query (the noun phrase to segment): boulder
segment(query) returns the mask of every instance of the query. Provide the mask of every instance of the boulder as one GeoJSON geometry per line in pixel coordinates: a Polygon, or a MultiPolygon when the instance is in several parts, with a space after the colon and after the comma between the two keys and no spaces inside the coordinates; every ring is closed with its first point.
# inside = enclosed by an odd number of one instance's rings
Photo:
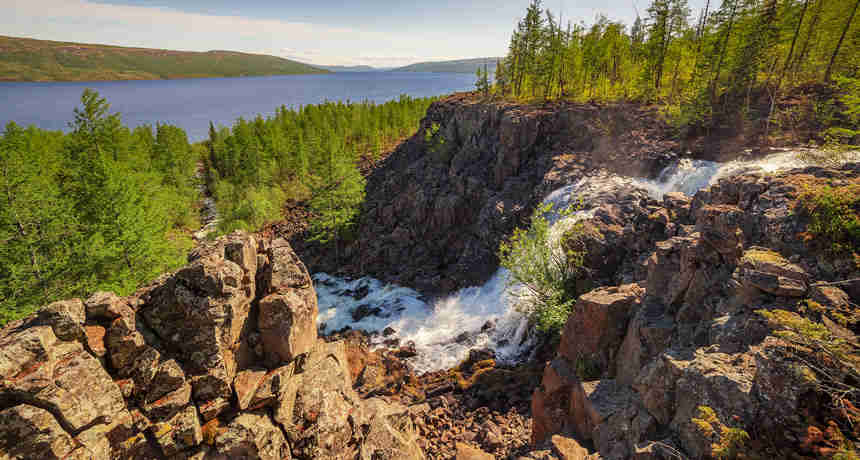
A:
{"type": "MultiPolygon", "coordinates": [[[[56,460],[72,458],[95,458],[74,440],[60,425],[51,413],[43,409],[28,405],[19,405],[0,411],[0,456],[5,459],[33,459],[56,460]]],[[[108,457],[97,457],[103,459],[108,457]]]]}
{"type": "Polygon", "coordinates": [[[636,283],[618,287],[600,288],[581,295],[574,306],[563,331],[558,353],[577,365],[591,367],[610,374],[615,373],[615,357],[627,330],[628,323],[638,309],[644,296],[644,290],[636,283]]]}
{"type": "Polygon", "coordinates": [[[272,294],[261,300],[258,323],[264,350],[270,362],[279,363],[288,363],[300,355],[308,352],[314,345],[317,339],[317,330],[316,321],[318,310],[316,299],[309,300],[291,291],[281,294],[272,294]]]}
{"type": "Polygon", "coordinates": [[[314,348],[296,363],[294,374],[280,390],[276,406],[274,419],[284,430],[290,443],[293,457],[303,459],[362,455],[361,458],[403,458],[410,459],[423,458],[423,453],[416,443],[408,411],[402,406],[393,406],[377,398],[363,403],[353,389],[345,349],[345,343],[341,342],[318,342],[314,348]]]}
{"type": "Polygon", "coordinates": [[[19,331],[14,324],[0,331],[0,400],[22,402],[49,410],[63,427],[71,431],[80,430],[125,411],[125,403],[120,390],[98,360],[86,351],[79,342],[59,341],[50,326],[33,326],[19,331]]]}
{"type": "Polygon", "coordinates": [[[802,297],[807,293],[808,274],[800,267],[791,263],[776,252],[763,248],[753,247],[744,252],[739,265],[740,277],[743,283],[770,294],[783,297],[802,297]]]}
{"type": "Polygon", "coordinates": [[[140,311],[149,327],[168,345],[188,357],[183,363],[185,371],[191,376],[195,399],[204,401],[220,397],[229,398],[232,392],[231,387],[236,370],[252,360],[252,354],[244,343],[250,333],[251,326],[248,321],[252,301],[255,295],[256,263],[256,239],[245,234],[233,234],[197,248],[189,257],[191,263],[144,293],[140,311]]]}
{"type": "Polygon", "coordinates": [[[595,460],[600,457],[598,455],[590,454],[588,450],[580,445],[575,439],[559,435],[553,435],[549,441],[553,451],[560,460],[595,460]]]}
{"type": "Polygon", "coordinates": [[[259,369],[255,370],[249,369],[238,373],[233,383],[239,409],[244,411],[249,407],[258,389],[266,376],[267,372],[259,369]]]}
{"type": "Polygon", "coordinates": [[[708,243],[730,263],[734,263],[740,255],[744,241],[744,235],[741,229],[744,224],[745,212],[736,206],[728,205],[707,205],[698,210],[696,218],[696,231],[701,233],[703,239],[708,243]]]}
{"type": "Polygon", "coordinates": [[[51,327],[54,333],[58,339],[68,341],[78,341],[82,343],[86,343],[86,335],[83,327],[86,320],[86,315],[83,303],[80,299],[73,299],[69,300],[54,302],[36,312],[37,319],[33,324],[47,325],[51,327]]]}
{"type": "Polygon", "coordinates": [[[111,321],[122,316],[126,316],[130,313],[131,309],[126,299],[122,298],[111,292],[98,291],[85,301],[86,317],[87,321],[95,321],[106,320],[111,321]]]}
{"type": "Polygon", "coordinates": [[[185,408],[168,419],[164,421],[153,423],[148,429],[151,438],[154,439],[164,455],[169,457],[201,444],[203,440],[202,431],[195,406],[191,405],[185,408]]]}
{"type": "Polygon", "coordinates": [[[215,449],[218,454],[210,458],[221,459],[276,460],[287,460],[291,458],[289,446],[282,432],[272,421],[266,413],[251,412],[241,414],[230,422],[226,429],[215,438],[215,449]]]}
{"type": "Polygon", "coordinates": [[[496,457],[490,454],[485,452],[480,449],[458,441],[455,445],[456,451],[455,460],[492,460],[496,457]]]}

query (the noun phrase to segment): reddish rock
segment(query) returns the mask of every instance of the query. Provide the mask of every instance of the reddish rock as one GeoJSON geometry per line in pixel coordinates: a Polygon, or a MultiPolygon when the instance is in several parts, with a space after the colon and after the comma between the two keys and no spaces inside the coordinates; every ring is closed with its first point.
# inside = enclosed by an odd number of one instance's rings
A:
{"type": "Polygon", "coordinates": [[[97,326],[86,326],[85,328],[87,348],[94,356],[101,359],[105,357],[107,353],[105,342],[106,329],[104,327],[95,325],[97,326]]]}
{"type": "Polygon", "coordinates": [[[615,357],[627,330],[627,325],[641,304],[644,291],[637,283],[616,287],[596,289],[580,296],[571,313],[563,331],[558,353],[574,363],[579,363],[583,366],[594,367],[600,372],[614,373],[615,357]]]}
{"type": "Polygon", "coordinates": [[[239,409],[244,410],[248,408],[257,391],[267,374],[266,370],[246,370],[238,373],[233,383],[239,409]]]}

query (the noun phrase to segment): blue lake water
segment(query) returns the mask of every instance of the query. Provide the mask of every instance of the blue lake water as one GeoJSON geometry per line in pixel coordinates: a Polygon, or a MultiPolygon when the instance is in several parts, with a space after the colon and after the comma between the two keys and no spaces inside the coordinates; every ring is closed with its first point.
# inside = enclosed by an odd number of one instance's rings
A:
{"type": "Polygon", "coordinates": [[[385,102],[405,94],[416,97],[436,96],[474,88],[475,76],[470,74],[437,73],[383,72],[360,73],[346,72],[318,75],[302,75],[258,77],[140,81],[76,82],[27,83],[23,82],[0,82],[0,126],[5,126],[10,120],[24,126],[35,125],[43,129],[65,130],[73,117],[73,109],[79,105],[81,93],[87,88],[96,90],[111,103],[111,111],[120,113],[125,124],[132,126],[160,122],[174,124],[184,128],[193,142],[206,139],[210,120],[217,125],[230,125],[239,117],[251,118],[258,114],[271,115],[281,104],[290,107],[340,100],[385,102]]]}

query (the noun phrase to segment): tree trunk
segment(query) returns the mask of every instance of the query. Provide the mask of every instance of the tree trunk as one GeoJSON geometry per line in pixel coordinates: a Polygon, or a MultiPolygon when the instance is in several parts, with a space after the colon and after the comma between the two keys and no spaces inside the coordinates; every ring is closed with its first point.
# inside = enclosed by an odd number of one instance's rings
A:
{"type": "Polygon", "coordinates": [[[711,85],[711,105],[715,105],[716,95],[716,88],[719,78],[727,49],[728,42],[730,38],[737,6],[736,0],[733,0],[732,6],[726,33],[721,49],[720,55],[714,76],[711,85]]]}
{"type": "Polygon", "coordinates": [[[855,15],[860,4],[860,0],[857,0],[847,21],[846,22],[839,40],[829,62],[824,78],[824,82],[830,82],[832,69],[833,66],[839,51],[852,22],[855,15]]]}

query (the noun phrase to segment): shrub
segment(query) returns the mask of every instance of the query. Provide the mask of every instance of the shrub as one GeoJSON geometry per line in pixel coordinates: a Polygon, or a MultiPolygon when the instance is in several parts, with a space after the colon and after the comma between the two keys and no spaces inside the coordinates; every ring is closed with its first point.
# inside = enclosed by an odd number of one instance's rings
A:
{"type": "Polygon", "coordinates": [[[554,229],[547,215],[553,211],[551,205],[539,206],[532,216],[530,225],[527,229],[519,228],[505,241],[501,243],[499,250],[501,265],[509,271],[508,292],[515,300],[515,307],[527,314],[541,332],[557,333],[564,325],[578,296],[577,283],[584,273],[583,266],[584,251],[568,249],[577,245],[565,244],[568,240],[581,238],[582,226],[573,215],[579,206],[563,209],[557,214],[570,226],[559,236],[559,228],[554,229]]]}
{"type": "Polygon", "coordinates": [[[850,186],[834,188],[829,186],[823,186],[814,188],[808,188],[801,194],[798,205],[802,213],[806,215],[810,221],[808,226],[807,239],[815,241],[822,245],[829,253],[836,255],[852,255],[860,244],[860,218],[857,213],[860,208],[860,186],[850,186]]]}

